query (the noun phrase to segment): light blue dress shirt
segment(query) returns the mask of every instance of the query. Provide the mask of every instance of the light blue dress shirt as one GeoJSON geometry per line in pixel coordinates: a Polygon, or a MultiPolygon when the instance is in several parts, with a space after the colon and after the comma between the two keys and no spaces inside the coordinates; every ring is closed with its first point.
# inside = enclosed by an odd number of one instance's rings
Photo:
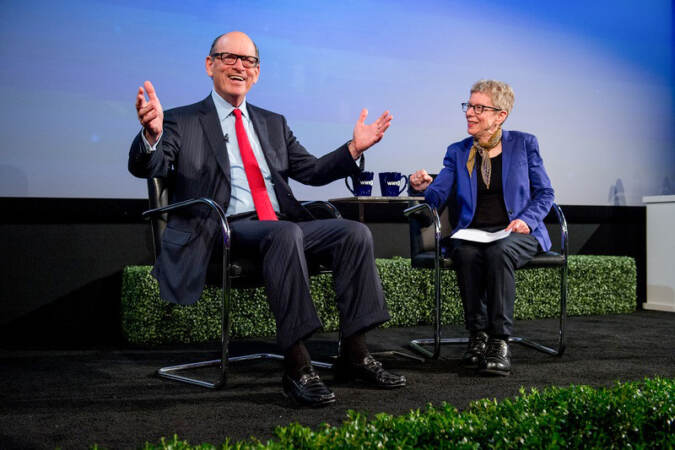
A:
{"type": "MultiPolygon", "coordinates": [[[[231,215],[255,211],[255,207],[243,164],[236,135],[235,124],[234,106],[229,103],[213,90],[211,95],[214,102],[224,136],[228,136],[227,149],[231,175],[231,193],[230,200],[226,215],[231,215]]],[[[242,120],[252,149],[261,171],[273,209],[277,212],[281,210],[275,193],[270,170],[266,160],[246,107],[246,99],[238,108],[242,113],[242,120]]]]}

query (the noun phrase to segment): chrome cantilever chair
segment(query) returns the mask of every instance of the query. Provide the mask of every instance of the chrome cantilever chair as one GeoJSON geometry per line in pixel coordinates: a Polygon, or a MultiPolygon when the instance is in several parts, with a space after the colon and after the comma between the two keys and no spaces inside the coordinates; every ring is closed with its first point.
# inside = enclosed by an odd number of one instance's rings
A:
{"type": "MultiPolygon", "coordinates": [[[[169,205],[171,184],[169,179],[153,178],[148,180],[150,210],[144,212],[142,216],[151,220],[155,257],[157,257],[161,248],[161,236],[166,227],[168,212],[197,205],[202,205],[211,209],[212,213],[218,216],[223,240],[222,271],[222,313],[221,336],[221,354],[219,359],[169,366],[158,369],[157,373],[160,377],[218,390],[227,384],[228,363],[240,361],[262,359],[273,359],[284,360],[282,355],[271,353],[258,353],[232,357],[228,356],[231,322],[230,314],[231,304],[231,288],[236,287],[257,287],[263,285],[261,268],[253,261],[231,254],[231,236],[228,221],[221,206],[209,198],[198,198],[169,205]],[[181,371],[207,367],[220,365],[220,374],[218,380],[212,381],[181,375],[181,371]]],[[[341,218],[340,213],[331,203],[320,201],[303,203],[318,218],[341,218]]],[[[310,264],[310,273],[314,275],[320,273],[331,273],[328,269],[317,264],[310,264]]],[[[332,368],[332,363],[312,361],[313,366],[324,368],[332,368]]]]}
{"type": "MultiPolygon", "coordinates": [[[[440,346],[444,344],[462,344],[468,342],[468,338],[442,338],[440,330],[441,324],[441,288],[440,284],[441,270],[454,270],[453,263],[450,258],[441,254],[441,239],[449,235],[452,230],[451,213],[446,205],[439,211],[424,202],[410,207],[403,212],[409,218],[411,251],[411,267],[422,269],[433,269],[435,298],[434,309],[433,338],[414,339],[409,344],[412,349],[428,358],[437,359],[440,354],[440,346]],[[433,344],[433,352],[423,347],[433,344]]],[[[561,356],[565,350],[565,333],[567,313],[566,308],[568,285],[567,275],[568,271],[568,235],[566,219],[560,207],[554,203],[551,210],[555,212],[560,228],[561,236],[560,252],[543,252],[538,254],[528,263],[519,269],[548,268],[558,268],[560,272],[560,314],[557,346],[551,347],[538,343],[524,337],[511,336],[510,342],[515,342],[554,356],[561,356]]]]}

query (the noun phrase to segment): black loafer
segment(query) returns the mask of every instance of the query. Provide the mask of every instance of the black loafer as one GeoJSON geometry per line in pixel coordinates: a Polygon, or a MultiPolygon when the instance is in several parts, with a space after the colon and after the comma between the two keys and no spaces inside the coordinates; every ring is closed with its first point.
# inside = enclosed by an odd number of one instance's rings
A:
{"type": "Polygon", "coordinates": [[[406,378],[400,375],[394,374],[385,370],[382,366],[381,362],[377,361],[372,355],[368,355],[359,363],[353,363],[342,357],[338,358],[334,366],[336,379],[342,381],[347,381],[357,379],[364,381],[370,386],[386,389],[394,389],[406,386],[406,378]]]}
{"type": "Polygon", "coordinates": [[[284,393],[297,404],[302,406],[319,407],[326,406],[335,403],[335,396],[321,380],[316,372],[311,367],[304,367],[301,371],[302,375],[297,380],[293,378],[287,373],[284,374],[282,381],[284,393]]]}
{"type": "Polygon", "coordinates": [[[508,343],[504,340],[496,338],[489,338],[484,359],[481,363],[478,372],[482,375],[487,375],[508,376],[511,372],[511,355],[508,343]]]}
{"type": "Polygon", "coordinates": [[[467,349],[462,357],[462,363],[465,367],[473,369],[478,368],[485,355],[488,339],[488,335],[483,330],[478,332],[472,333],[468,343],[467,349]]]}

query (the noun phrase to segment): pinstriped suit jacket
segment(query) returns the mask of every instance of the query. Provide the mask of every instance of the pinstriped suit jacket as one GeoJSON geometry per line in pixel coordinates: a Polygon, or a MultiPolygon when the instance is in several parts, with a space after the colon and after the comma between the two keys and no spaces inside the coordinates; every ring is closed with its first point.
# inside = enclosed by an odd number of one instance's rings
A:
{"type": "MultiPolygon", "coordinates": [[[[130,148],[128,168],[133,175],[143,178],[165,177],[171,179],[173,186],[171,203],[201,197],[212,198],[227,210],[231,190],[230,167],[227,154],[227,143],[223,135],[213,100],[210,95],[206,99],[194,104],[165,111],[162,137],[155,152],[146,154],[140,133],[135,137],[130,148]]],[[[275,191],[282,213],[294,221],[311,220],[312,216],[295,198],[288,183],[289,178],[311,185],[322,185],[358,172],[359,170],[349,152],[346,144],[319,158],[314,157],[299,143],[281,115],[247,104],[249,114],[271,172],[275,191]]],[[[191,304],[197,301],[204,286],[206,271],[218,233],[218,220],[205,208],[197,206],[189,210],[170,214],[167,227],[162,237],[162,248],[152,273],[158,279],[162,298],[173,303],[191,304]]]]}

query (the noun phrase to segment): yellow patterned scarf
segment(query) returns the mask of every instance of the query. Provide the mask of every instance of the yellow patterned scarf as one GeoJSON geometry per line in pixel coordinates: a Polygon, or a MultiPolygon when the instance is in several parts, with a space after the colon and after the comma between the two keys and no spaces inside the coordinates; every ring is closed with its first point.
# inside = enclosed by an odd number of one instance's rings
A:
{"type": "Polygon", "coordinates": [[[481,168],[481,174],[484,182],[489,190],[490,186],[491,172],[491,161],[489,157],[489,151],[498,145],[502,136],[502,130],[500,126],[495,133],[490,138],[487,144],[484,147],[478,144],[478,139],[474,138],[472,147],[470,151],[466,166],[470,177],[472,176],[472,172],[475,164],[476,152],[480,153],[482,159],[481,168]]]}

